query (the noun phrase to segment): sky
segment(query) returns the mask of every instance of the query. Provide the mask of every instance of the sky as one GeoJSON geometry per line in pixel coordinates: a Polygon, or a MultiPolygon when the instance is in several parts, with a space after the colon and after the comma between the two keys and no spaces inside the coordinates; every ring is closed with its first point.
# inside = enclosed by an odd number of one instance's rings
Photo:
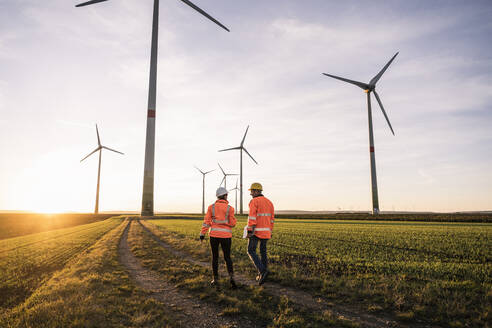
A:
{"type": "MultiPolygon", "coordinates": [[[[282,0],[260,1],[194,0],[196,4],[229,28],[229,34],[178,0],[160,0],[154,211],[173,212],[199,212],[201,208],[202,179],[194,164],[203,170],[217,169],[206,177],[206,203],[211,204],[222,177],[217,165],[218,161],[230,173],[239,173],[239,151],[217,152],[221,149],[238,146],[249,124],[245,146],[259,165],[244,157],[244,189],[254,182],[262,182],[265,196],[272,200],[277,210],[347,210],[368,211],[372,209],[366,95],[360,88],[322,75],[328,73],[367,83],[397,51],[398,55],[376,86],[395,132],[394,137],[373,97],[373,118],[380,210],[385,211],[459,211],[492,210],[492,1],[374,1],[282,0]]],[[[114,0],[75,9],[76,0],[0,0],[0,209],[51,212],[74,211],[90,212],[94,209],[98,161],[96,153],[81,163],[81,159],[97,147],[96,123],[104,145],[125,153],[102,152],[100,211],[141,211],[152,10],[152,0],[114,0]]],[[[227,188],[235,187],[236,177],[229,177],[227,188]]],[[[246,209],[251,196],[245,189],[244,205],[246,209]]]]}

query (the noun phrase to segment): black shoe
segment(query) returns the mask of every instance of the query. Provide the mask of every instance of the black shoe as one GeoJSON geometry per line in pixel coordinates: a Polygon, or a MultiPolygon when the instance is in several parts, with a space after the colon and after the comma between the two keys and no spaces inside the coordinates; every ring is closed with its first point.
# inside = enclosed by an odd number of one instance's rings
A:
{"type": "Polygon", "coordinates": [[[231,289],[236,290],[238,288],[234,280],[235,279],[231,279],[230,281],[231,289]]]}
{"type": "Polygon", "coordinates": [[[266,270],[260,275],[260,279],[258,280],[258,284],[261,285],[263,284],[265,280],[268,275],[269,271],[267,270],[266,270]]]}

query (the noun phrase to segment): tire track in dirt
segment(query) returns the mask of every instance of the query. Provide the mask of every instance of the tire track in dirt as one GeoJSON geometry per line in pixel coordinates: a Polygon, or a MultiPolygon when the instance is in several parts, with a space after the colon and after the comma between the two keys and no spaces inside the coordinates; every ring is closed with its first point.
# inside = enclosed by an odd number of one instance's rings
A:
{"type": "Polygon", "coordinates": [[[128,234],[133,221],[130,219],[121,236],[118,249],[120,262],[128,271],[132,279],[142,288],[150,293],[151,297],[165,304],[168,308],[172,308],[177,315],[179,320],[178,325],[184,327],[200,327],[204,328],[223,327],[251,328],[256,327],[251,321],[241,319],[240,323],[234,318],[219,316],[217,315],[223,311],[220,308],[208,303],[196,299],[174,286],[162,280],[156,273],[141,266],[140,261],[132,253],[128,244],[128,234]]]}
{"type": "MultiPolygon", "coordinates": [[[[347,320],[358,324],[362,327],[374,328],[379,327],[423,328],[439,328],[439,326],[419,323],[401,323],[388,316],[382,315],[374,315],[369,313],[365,313],[354,307],[335,305],[299,289],[283,286],[279,284],[267,281],[262,287],[269,293],[279,297],[286,296],[293,303],[302,307],[308,308],[314,311],[322,311],[329,310],[336,318],[347,320]]],[[[175,248],[163,241],[146,226],[147,222],[143,223],[138,218],[137,221],[148,234],[161,246],[176,256],[181,258],[195,265],[208,268],[211,264],[194,259],[188,254],[175,248]]],[[[252,280],[236,272],[235,277],[236,282],[243,285],[250,286],[257,285],[257,282],[252,280]]]]}

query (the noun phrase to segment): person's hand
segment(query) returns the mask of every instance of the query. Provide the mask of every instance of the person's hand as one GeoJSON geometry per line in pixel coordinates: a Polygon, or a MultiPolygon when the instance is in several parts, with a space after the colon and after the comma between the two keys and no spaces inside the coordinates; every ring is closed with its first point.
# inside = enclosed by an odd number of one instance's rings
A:
{"type": "Polygon", "coordinates": [[[204,235],[200,235],[200,241],[203,242],[205,236],[204,235]]]}
{"type": "Polygon", "coordinates": [[[249,238],[253,236],[253,231],[252,230],[248,230],[247,233],[247,238],[249,238]]]}

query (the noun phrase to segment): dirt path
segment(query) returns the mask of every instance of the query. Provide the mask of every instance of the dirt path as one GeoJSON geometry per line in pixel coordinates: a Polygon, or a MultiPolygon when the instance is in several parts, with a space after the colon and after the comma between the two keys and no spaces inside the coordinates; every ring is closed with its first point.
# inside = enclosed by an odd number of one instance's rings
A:
{"type": "Polygon", "coordinates": [[[174,286],[163,281],[155,272],[146,269],[142,267],[139,261],[132,253],[127,242],[129,229],[134,222],[130,219],[121,237],[118,250],[120,262],[125,266],[133,280],[142,288],[151,294],[151,297],[164,303],[178,314],[179,325],[185,327],[202,327],[206,328],[217,327],[230,327],[247,328],[256,327],[252,322],[246,319],[239,322],[232,318],[216,315],[221,312],[221,309],[215,306],[196,299],[174,286]]]}
{"type": "MultiPolygon", "coordinates": [[[[358,324],[362,327],[374,328],[375,327],[390,327],[413,328],[434,328],[438,326],[415,323],[401,323],[396,321],[390,317],[383,314],[374,315],[369,313],[365,313],[355,307],[337,305],[327,302],[320,298],[314,297],[310,294],[299,289],[283,286],[279,284],[271,282],[267,282],[262,287],[269,293],[278,297],[287,296],[291,302],[299,306],[306,307],[316,311],[323,311],[328,310],[335,316],[341,319],[345,319],[358,324]]],[[[201,261],[194,259],[187,253],[177,250],[163,241],[149,229],[146,225],[151,225],[150,223],[137,220],[138,222],[149,235],[164,248],[173,254],[193,264],[204,267],[209,267],[210,263],[201,261]]],[[[257,283],[244,275],[236,274],[236,282],[243,285],[257,285],[257,283]]]]}

